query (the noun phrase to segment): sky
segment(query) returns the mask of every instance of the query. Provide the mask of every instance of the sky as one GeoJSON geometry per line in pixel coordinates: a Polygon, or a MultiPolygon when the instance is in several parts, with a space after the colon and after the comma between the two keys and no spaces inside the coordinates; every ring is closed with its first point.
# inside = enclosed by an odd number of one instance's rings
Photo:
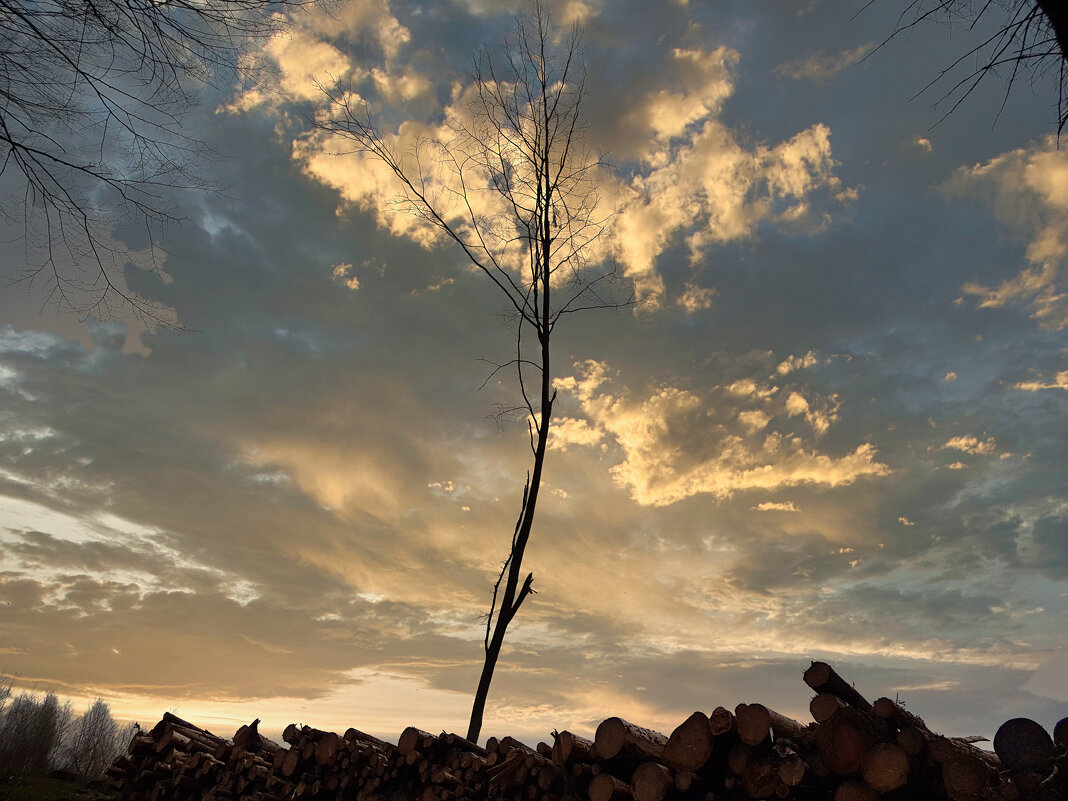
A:
{"type": "MultiPolygon", "coordinates": [[[[924,89],[990,30],[931,23],[892,36],[901,2],[550,0],[557,25],[582,25],[587,145],[609,165],[598,174],[602,207],[612,214],[595,256],[647,300],[640,307],[569,315],[553,335],[557,404],[541,502],[524,564],[537,588],[513,622],[489,697],[483,734],[546,741],[554,728],[587,734],[613,714],[667,733],[694,711],[755,701],[807,722],[805,667],[823,659],[870,698],[896,697],[938,732],[991,737],[1005,719],[1028,716],[1048,726],[1068,714],[1068,267],[1068,153],[1056,147],[1056,75],[1023,76],[1007,96],[1004,76],[992,76],[951,112],[958,71],[924,89]]],[[[531,456],[523,421],[495,422],[494,409],[518,397],[513,377],[490,366],[511,358],[515,338],[497,288],[393,202],[398,188],[379,164],[313,128],[327,107],[321,86],[339,80],[372,105],[385,133],[405,146],[468,114],[473,54],[512,35],[521,2],[346,0],[329,13],[309,11],[250,57],[269,69],[258,86],[209,91],[183,124],[219,154],[201,169],[224,192],[174,193],[184,223],[167,231],[159,274],[139,267],[146,244],[135,226],[117,224],[111,236],[129,252],[125,284],[163,307],[184,330],[145,326],[128,314],[86,319],[57,310],[40,283],[0,291],[0,668],[24,687],[110,701],[116,716],[153,723],[168,709],[224,735],[256,717],[269,732],[293,722],[395,738],[405,726],[464,732],[482,660],[482,616],[514,525],[531,456]]],[[[21,253],[7,247],[2,269],[17,272],[21,253]]]]}

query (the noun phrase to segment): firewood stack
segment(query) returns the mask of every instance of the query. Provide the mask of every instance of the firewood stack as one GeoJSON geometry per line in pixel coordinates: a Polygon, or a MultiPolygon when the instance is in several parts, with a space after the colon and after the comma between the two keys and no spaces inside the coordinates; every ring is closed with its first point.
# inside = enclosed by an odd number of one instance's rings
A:
{"type": "Polygon", "coordinates": [[[488,739],[485,749],[454,734],[434,735],[409,726],[394,745],[351,728],[344,735],[291,725],[283,732],[284,747],[258,734],[258,721],[240,728],[231,739],[220,738],[168,713],[151,732],[135,735],[128,752],[108,770],[124,801],[746,801],[754,798],[804,801],[1068,801],[1068,718],[1058,723],[1052,736],[1026,717],[1009,720],[998,729],[991,753],[975,746],[980,737],[948,737],[932,732],[919,717],[887,697],[870,703],[826,663],[814,662],[803,677],[815,693],[809,705],[814,722],[802,724],[757,703],[693,713],[668,736],[614,716],[601,722],[592,741],[567,731],[553,732],[554,743],[530,747],[510,737],[488,739]]]}

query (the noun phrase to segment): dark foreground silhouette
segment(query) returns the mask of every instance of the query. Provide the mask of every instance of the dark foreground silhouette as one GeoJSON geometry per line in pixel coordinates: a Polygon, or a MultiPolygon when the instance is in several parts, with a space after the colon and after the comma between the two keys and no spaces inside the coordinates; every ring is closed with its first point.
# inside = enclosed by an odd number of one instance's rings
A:
{"type": "Polygon", "coordinates": [[[1068,801],[1068,717],[1057,724],[1052,735],[1032,720],[1016,717],[1000,726],[989,752],[975,745],[986,737],[950,737],[931,731],[920,717],[886,696],[871,703],[824,662],[813,662],[803,680],[816,693],[809,704],[813,722],[802,724],[757,703],[693,713],[667,736],[614,716],[602,721],[592,740],[564,731],[552,731],[553,742],[532,747],[511,737],[489,738],[484,747],[451,733],[432,734],[409,726],[394,745],[350,727],[343,735],[292,724],[283,732],[284,746],[259,735],[257,719],[226,740],[168,713],[151,731],[135,735],[126,754],[107,771],[122,801],[545,801],[743,801],[750,799],[793,799],[800,801],[1068,801]]]}

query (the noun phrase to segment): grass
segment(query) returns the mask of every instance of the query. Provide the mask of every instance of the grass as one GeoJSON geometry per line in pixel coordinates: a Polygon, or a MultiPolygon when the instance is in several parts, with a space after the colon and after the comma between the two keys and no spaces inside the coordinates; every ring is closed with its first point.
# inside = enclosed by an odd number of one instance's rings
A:
{"type": "Polygon", "coordinates": [[[72,774],[56,771],[46,773],[10,775],[0,775],[0,801],[118,801],[118,794],[84,782],[72,774]]]}

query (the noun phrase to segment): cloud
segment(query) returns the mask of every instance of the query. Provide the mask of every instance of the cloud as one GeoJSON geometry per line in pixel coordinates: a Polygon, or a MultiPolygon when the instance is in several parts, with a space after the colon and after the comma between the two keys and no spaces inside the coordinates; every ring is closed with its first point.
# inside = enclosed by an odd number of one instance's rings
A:
{"type": "Polygon", "coordinates": [[[663,384],[637,396],[627,388],[607,392],[615,383],[607,364],[590,361],[577,365],[578,372],[557,382],[558,388],[576,397],[591,427],[614,439],[619,449],[619,460],[610,470],[617,484],[628,488],[633,499],[642,505],[665,506],[702,493],[723,500],[742,490],[769,491],[803,485],[831,488],[851,484],[863,477],[887,476],[890,468],[876,460],[876,449],[869,442],[858,445],[850,452],[834,456],[815,450],[814,441],[834,422],[837,405],[833,397],[819,399],[817,412],[799,392],[781,393],[778,386],[762,386],[750,380],[699,392],[663,384]],[[789,422],[795,416],[804,416],[814,432],[808,437],[798,433],[789,422]]]}
{"type": "Polygon", "coordinates": [[[797,80],[806,80],[818,83],[824,83],[837,74],[858,62],[872,49],[872,43],[867,43],[850,50],[843,50],[836,54],[815,53],[803,59],[782,63],[775,68],[774,72],[777,76],[797,80]]]}
{"type": "Polygon", "coordinates": [[[332,276],[334,280],[340,283],[347,288],[353,291],[357,290],[360,285],[359,279],[353,272],[353,265],[350,263],[340,263],[335,265],[332,270],[332,276]]]}
{"type": "Polygon", "coordinates": [[[676,300],[676,305],[680,306],[688,314],[692,314],[698,311],[711,308],[718,293],[714,287],[702,287],[693,282],[686,282],[684,291],[676,300]]]}
{"type": "Polygon", "coordinates": [[[785,502],[763,502],[753,507],[754,510],[763,512],[770,511],[788,512],[795,513],[801,510],[791,501],[785,502]]]}
{"type": "Polygon", "coordinates": [[[995,452],[997,445],[994,437],[989,437],[985,440],[981,440],[974,436],[967,435],[963,436],[957,436],[950,439],[941,446],[942,450],[950,449],[964,452],[973,455],[985,455],[995,452]]]}
{"type": "Polygon", "coordinates": [[[1054,379],[1050,382],[1045,382],[1038,380],[1034,381],[1022,382],[1013,385],[1014,389],[1029,391],[1034,392],[1046,389],[1060,389],[1068,391],[1068,370],[1057,372],[1054,379]]]}
{"type": "Polygon", "coordinates": [[[1017,275],[992,286],[976,282],[965,283],[961,291],[977,298],[977,308],[990,309],[1018,305],[1029,310],[1033,319],[1044,329],[1062,330],[1068,327],[1068,296],[1063,285],[1064,264],[1068,251],[1068,155],[1058,149],[1055,137],[1048,137],[1042,144],[1005,153],[982,164],[960,169],[944,186],[946,193],[955,197],[975,197],[989,204],[996,217],[1027,241],[1026,257],[1032,266],[1023,268],[1017,275]]]}
{"type": "Polygon", "coordinates": [[[726,126],[714,118],[705,117],[698,127],[680,141],[661,144],[644,158],[649,170],[635,177],[628,183],[606,187],[607,198],[623,210],[611,234],[611,248],[639,289],[660,295],[664,288],[655,264],[659,256],[679,236],[683,236],[694,262],[708,246],[749,238],[762,221],[814,231],[827,221],[823,213],[814,211],[810,195],[822,189],[841,197],[841,185],[834,173],[836,163],[831,153],[829,127],[818,123],[779,144],[745,149],[726,126]]]}
{"type": "Polygon", "coordinates": [[[557,450],[566,451],[570,445],[592,446],[600,443],[604,437],[603,433],[590,425],[587,420],[564,417],[560,417],[553,421],[550,431],[550,447],[557,450]]]}
{"type": "MultiPolygon", "coordinates": [[[[781,142],[745,144],[719,118],[723,104],[733,93],[732,71],[741,56],[734,49],[678,46],[668,50],[657,74],[637,87],[637,95],[611,109],[614,118],[593,120],[590,145],[597,148],[597,131],[613,130],[616,157],[625,160],[618,174],[600,174],[601,209],[619,212],[603,238],[592,243],[585,255],[591,265],[610,258],[618,259],[648,311],[659,307],[666,288],[657,263],[662,253],[676,242],[685,242],[695,262],[709,246],[750,238],[759,224],[781,225],[801,233],[819,232],[830,218],[828,209],[850,201],[856,193],[840,184],[830,146],[830,128],[819,122],[781,142]]],[[[475,87],[444,74],[435,85],[426,71],[417,74],[389,62],[388,49],[383,47],[384,66],[369,62],[347,67],[351,76],[349,100],[359,109],[367,97],[387,106],[383,118],[394,121],[381,131],[405,159],[407,173],[427,178],[430,198],[450,224],[464,229],[467,209],[455,193],[457,174],[450,155],[458,155],[454,130],[478,125],[471,116],[475,87]],[[441,109],[432,105],[434,94],[450,97],[441,109]],[[449,143],[446,150],[434,150],[432,142],[449,143]],[[423,105],[406,102],[417,96],[424,98],[423,105]],[[421,150],[421,162],[408,157],[421,150]]],[[[352,141],[320,132],[308,132],[294,140],[293,157],[310,177],[339,191],[343,204],[372,212],[381,228],[430,248],[440,241],[436,228],[396,203],[400,187],[388,166],[353,150],[352,141]]],[[[475,204],[474,213],[491,217],[505,207],[481,189],[490,185],[489,174],[468,173],[465,197],[475,204]]],[[[676,302],[688,313],[711,307],[714,291],[689,283],[676,302]]],[[[521,253],[513,246],[503,260],[515,269],[522,269],[521,253]]]]}
{"type": "Polygon", "coordinates": [[[812,351],[809,351],[802,356],[791,356],[779,363],[776,368],[777,375],[786,375],[797,370],[804,369],[813,366],[819,362],[816,353],[812,351]]]}

